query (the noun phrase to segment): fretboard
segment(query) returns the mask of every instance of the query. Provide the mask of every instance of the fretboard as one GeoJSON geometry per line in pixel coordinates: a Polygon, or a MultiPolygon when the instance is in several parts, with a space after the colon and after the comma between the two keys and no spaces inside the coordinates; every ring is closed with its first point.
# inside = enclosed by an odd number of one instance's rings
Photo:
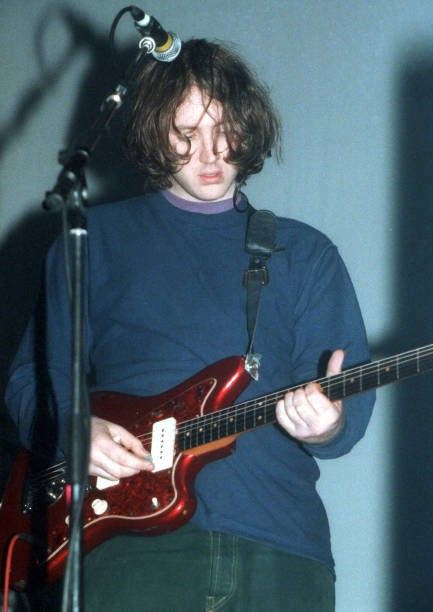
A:
{"type": "MultiPolygon", "coordinates": [[[[275,412],[275,404],[289,391],[294,391],[308,383],[301,384],[231,406],[182,423],[178,430],[178,444],[181,450],[187,450],[234,434],[238,434],[276,421],[275,412]]],[[[354,367],[335,375],[325,377],[315,380],[329,399],[335,401],[401,380],[433,369],[433,344],[419,348],[363,365],[354,367]]]]}

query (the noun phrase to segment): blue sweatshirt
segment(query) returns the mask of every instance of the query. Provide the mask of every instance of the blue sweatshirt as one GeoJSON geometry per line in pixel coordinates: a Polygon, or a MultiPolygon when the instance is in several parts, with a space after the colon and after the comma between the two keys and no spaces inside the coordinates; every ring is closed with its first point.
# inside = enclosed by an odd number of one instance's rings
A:
{"type": "MultiPolygon", "coordinates": [[[[88,210],[88,246],[85,325],[86,343],[86,365],[92,390],[114,390],[146,396],[164,392],[210,364],[229,355],[243,355],[248,344],[246,321],[246,292],[241,279],[250,259],[244,250],[246,215],[233,209],[215,214],[203,214],[174,207],[162,194],[150,194],[127,201],[94,207],[88,210]]],[[[345,400],[345,426],[330,443],[315,445],[300,444],[275,425],[267,425],[240,435],[232,455],[204,466],[194,483],[198,507],[192,520],[203,528],[237,534],[323,563],[334,570],[327,517],[315,486],[320,473],[315,458],[334,458],[347,453],[363,435],[372,411],[374,394],[368,393],[345,400]]],[[[352,284],[335,246],[320,232],[302,223],[278,217],[278,245],[283,248],[269,260],[270,284],[263,289],[254,349],[263,356],[259,382],[252,382],[239,399],[244,400],[322,376],[323,355],[339,347],[346,351],[345,367],[369,360],[365,332],[352,284]]],[[[30,322],[14,362],[6,395],[8,408],[18,426],[24,447],[31,447],[38,421],[44,420],[45,439],[56,442],[57,456],[67,449],[70,399],[70,320],[62,241],[55,242],[47,257],[45,283],[37,315],[30,322]],[[41,368],[49,376],[40,377],[41,368]]]]}

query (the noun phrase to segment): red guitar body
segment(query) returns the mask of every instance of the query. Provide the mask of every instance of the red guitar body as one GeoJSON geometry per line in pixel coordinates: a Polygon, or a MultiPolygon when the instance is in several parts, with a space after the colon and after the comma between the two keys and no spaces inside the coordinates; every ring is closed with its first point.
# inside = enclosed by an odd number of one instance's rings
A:
{"type": "MultiPolygon", "coordinates": [[[[237,434],[179,452],[176,446],[172,467],[156,473],[143,472],[106,488],[100,487],[96,478],[91,476],[83,510],[83,547],[87,552],[110,537],[126,532],[147,535],[159,534],[179,527],[191,517],[195,509],[193,486],[195,476],[206,463],[229,454],[237,434]]],[[[23,509],[23,497],[29,470],[30,454],[23,450],[19,456],[10,475],[0,510],[0,566],[3,573],[10,543],[16,534],[24,534],[13,546],[10,582],[13,589],[22,590],[34,583],[52,582],[62,575],[67,554],[69,533],[68,522],[69,506],[65,486],[60,486],[59,496],[53,495],[51,503],[37,503],[30,511],[23,509]]],[[[150,433],[155,422],[173,416],[178,426],[199,416],[220,410],[233,402],[246,387],[251,379],[245,370],[243,357],[229,357],[207,368],[171,390],[160,395],[144,398],[111,392],[99,392],[91,395],[92,414],[123,426],[135,435],[143,438],[150,433]]],[[[53,466],[53,480],[64,481],[64,471],[59,475],[53,466]]],[[[143,444],[150,452],[150,435],[149,445],[143,444]]]]}

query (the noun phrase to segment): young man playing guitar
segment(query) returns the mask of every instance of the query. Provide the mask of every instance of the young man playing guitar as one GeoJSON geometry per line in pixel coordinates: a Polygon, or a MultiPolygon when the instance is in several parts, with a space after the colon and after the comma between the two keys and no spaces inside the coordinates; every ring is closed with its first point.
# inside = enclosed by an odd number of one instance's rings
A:
{"type": "MultiPolygon", "coordinates": [[[[166,64],[151,59],[138,75],[125,136],[129,155],[147,177],[147,193],[133,200],[89,208],[86,308],[86,360],[91,392],[121,392],[130,396],[157,396],[148,412],[156,419],[179,414],[175,433],[179,435],[184,399],[193,388],[200,411],[221,383],[229,400],[232,377],[218,365],[198,384],[181,384],[199,371],[230,355],[243,355],[248,345],[246,292],[241,280],[250,260],[244,244],[249,210],[239,188],[261,166],[279,140],[279,124],[266,90],[238,56],[222,46],[202,40],[186,41],[176,61],[166,64]],[[163,393],[178,385],[170,399],[163,393]]],[[[176,459],[170,469],[158,471],[153,451],[134,423],[140,421],[139,409],[126,418],[121,406],[104,413],[104,400],[92,418],[89,474],[112,487],[125,491],[122,514],[130,517],[129,503],[152,487],[152,479],[165,472],[171,474],[172,497],[166,514],[158,487],[148,493],[152,510],[143,501],[144,533],[147,516],[155,537],[126,533],[104,538],[84,558],[86,611],[235,611],[287,610],[323,612],[334,610],[334,572],[326,514],[315,488],[319,473],[315,458],[333,458],[347,453],[364,434],[374,399],[370,393],[333,402],[316,381],[276,396],[272,410],[276,421],[261,426],[262,412],[227,451],[218,452],[203,439],[191,445],[202,469],[191,468],[191,479],[182,476],[192,456],[175,446],[176,459]],[[175,511],[179,499],[189,509],[189,494],[197,505],[184,525],[175,511]],[[183,492],[183,480],[192,481],[191,492],[183,492]]],[[[236,399],[248,407],[251,399],[341,371],[344,359],[346,367],[369,360],[365,332],[353,288],[336,248],[324,235],[305,224],[278,217],[275,251],[268,262],[269,282],[262,292],[253,347],[263,356],[259,380],[251,383],[236,399]]],[[[70,374],[70,320],[61,241],[56,242],[47,258],[42,320],[35,314],[13,364],[7,395],[9,409],[20,430],[23,446],[30,448],[55,440],[55,460],[67,454],[70,374]]],[[[41,609],[57,609],[51,586],[41,609]]],[[[110,502],[104,501],[98,521],[113,513],[110,502]]],[[[200,414],[186,414],[185,426],[200,414]]],[[[141,531],[130,519],[130,531],[141,531]]],[[[265,207],[273,208],[271,193],[265,207]]]]}

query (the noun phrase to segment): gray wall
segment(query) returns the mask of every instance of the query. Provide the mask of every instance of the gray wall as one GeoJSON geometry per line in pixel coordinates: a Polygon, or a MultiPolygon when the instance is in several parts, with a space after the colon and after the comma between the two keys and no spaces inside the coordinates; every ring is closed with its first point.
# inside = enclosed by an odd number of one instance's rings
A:
{"type": "MultiPolygon", "coordinates": [[[[151,0],[140,6],[184,38],[199,36],[233,41],[269,85],[284,122],[284,156],[280,166],[271,160],[262,174],[250,181],[246,190],[253,204],[304,220],[321,229],[337,243],[356,286],[375,358],[432,342],[433,210],[433,4],[428,0],[267,0],[266,4],[244,0],[195,0],[158,2],[151,0]]],[[[114,77],[108,63],[107,34],[113,17],[125,3],[113,0],[1,1],[1,8],[0,209],[1,230],[0,269],[2,287],[1,328],[1,384],[31,305],[37,283],[41,258],[58,225],[56,217],[41,212],[39,200],[57,176],[56,153],[89,123],[114,77]]],[[[321,463],[321,491],[329,511],[337,566],[337,612],[428,611],[433,600],[432,524],[433,520],[431,375],[379,391],[376,411],[366,437],[347,458],[321,463]]],[[[141,179],[118,160],[115,136],[106,139],[89,175],[91,201],[140,192],[141,179]]],[[[131,22],[125,17],[117,33],[121,48],[138,39],[131,22]]],[[[13,451],[12,434],[6,422],[2,428],[3,448],[13,451]]],[[[4,475],[8,465],[6,457],[2,463],[4,475]]]]}

